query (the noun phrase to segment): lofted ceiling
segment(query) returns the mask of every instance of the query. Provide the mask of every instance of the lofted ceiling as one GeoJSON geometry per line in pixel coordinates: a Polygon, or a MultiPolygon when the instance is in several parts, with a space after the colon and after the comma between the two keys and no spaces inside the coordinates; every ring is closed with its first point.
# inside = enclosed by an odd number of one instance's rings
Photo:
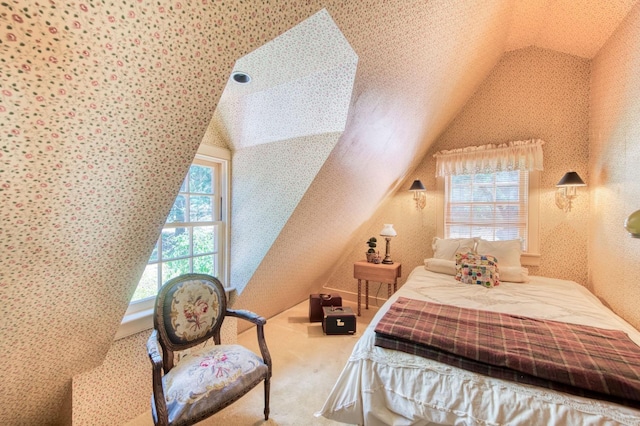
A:
{"type": "Polygon", "coordinates": [[[249,83],[239,83],[230,78],[222,94],[212,120],[213,124],[233,151],[256,145],[311,135],[342,132],[345,128],[358,57],[324,8],[276,38],[236,61],[232,73],[242,72],[250,77],[249,83]]]}
{"type": "Polygon", "coordinates": [[[599,50],[637,2],[636,0],[515,0],[511,25],[505,48],[506,52],[530,46],[535,46],[590,59],[594,57],[599,50]]]}
{"type": "MultiPolygon", "coordinates": [[[[273,40],[237,60],[232,72],[244,72],[252,78],[248,84],[240,84],[230,78],[220,99],[210,125],[219,139],[218,143],[227,146],[234,152],[233,205],[232,215],[233,223],[231,262],[232,285],[241,293],[264,259],[345,129],[356,71],[357,56],[327,11],[323,9],[273,40]],[[263,144],[271,144],[254,152],[243,150],[263,144]],[[293,151],[296,158],[288,156],[293,151]]],[[[504,51],[534,46],[591,59],[637,1],[608,2],[588,0],[528,1],[515,0],[511,6],[504,51]]],[[[426,76],[439,70],[445,75],[447,66],[452,70],[469,59],[449,56],[449,47],[463,42],[469,34],[457,31],[454,36],[445,32],[435,36],[447,38],[440,43],[436,41],[415,44],[434,48],[433,56],[418,51],[406,62],[423,63],[426,76]],[[440,55],[445,60],[435,63],[440,55]]],[[[447,87],[435,81],[427,84],[424,91],[416,82],[416,94],[447,87]]],[[[450,13],[460,13],[459,20],[474,19],[469,9],[451,7],[450,13]]],[[[479,81],[483,77],[469,72],[466,76],[467,81],[479,81]]],[[[456,105],[454,94],[447,99],[450,105],[456,105]]],[[[485,28],[485,31],[498,32],[499,28],[485,28]]]]}
{"type": "MultiPolygon", "coordinates": [[[[350,14],[339,8],[327,8],[360,59],[352,103],[349,112],[350,121],[335,148],[294,211],[287,210],[286,220],[274,221],[279,216],[278,205],[289,201],[285,190],[280,199],[270,197],[269,208],[262,209],[260,201],[251,206],[253,217],[271,217],[271,223],[282,223],[282,229],[269,228],[269,233],[278,235],[265,257],[243,259],[239,250],[232,254],[232,271],[245,269],[244,264],[261,265],[237,281],[245,291],[239,299],[239,304],[251,309],[273,309],[264,305],[262,284],[273,281],[281,293],[298,300],[306,290],[297,283],[304,282],[327,284],[326,265],[332,265],[345,247],[353,247],[358,241],[329,237],[321,230],[328,226],[344,236],[350,235],[386,195],[392,192],[402,183],[404,174],[412,168],[462,106],[504,52],[534,46],[592,59],[638,0],[614,2],[558,0],[489,1],[483,4],[432,2],[419,6],[413,4],[400,7],[392,2],[379,7],[378,15],[362,14],[362,27],[352,25],[355,11],[350,14]],[[285,259],[297,265],[295,271],[280,268],[279,259],[285,259]],[[326,205],[344,206],[335,217],[325,211],[326,205]],[[311,252],[316,260],[311,262],[304,260],[311,252]],[[391,170],[403,170],[400,174],[393,174],[391,170]]],[[[287,64],[265,74],[261,69],[269,64],[261,62],[253,52],[237,61],[235,69],[275,79],[274,84],[263,82],[268,88],[275,85],[294,87],[299,81],[283,77],[288,70],[287,64]]],[[[248,146],[238,135],[244,135],[239,129],[265,125],[259,123],[263,117],[255,116],[256,123],[250,123],[247,117],[224,115],[225,126],[237,131],[227,133],[226,144],[233,149],[248,146]]],[[[286,176],[295,159],[287,154],[286,139],[270,138],[271,148],[284,165],[273,173],[286,176]]],[[[265,228],[234,216],[233,231],[245,235],[262,235],[265,228]]],[[[302,137],[306,129],[292,120],[279,121],[280,133],[287,134],[289,125],[302,137]]],[[[242,178],[234,178],[234,188],[246,199],[260,200],[261,193],[246,194],[242,178]]],[[[327,54],[327,64],[316,58],[309,58],[307,72],[316,65],[320,71],[333,60],[327,54]]],[[[224,93],[217,108],[225,110],[227,97],[224,93]]],[[[242,245],[245,238],[233,240],[232,250],[242,245]]],[[[302,38],[287,46],[305,45],[309,41],[302,38]]],[[[314,134],[313,126],[308,126],[306,135],[314,134]]],[[[243,105],[247,106],[252,100],[245,97],[243,105]]]]}
{"type": "MultiPolygon", "coordinates": [[[[230,79],[223,92],[211,123],[232,151],[264,143],[316,134],[342,131],[345,125],[351,88],[350,79],[341,78],[343,73],[355,73],[357,58],[339,29],[331,27],[331,19],[320,20],[316,17],[305,21],[236,61],[232,72],[245,72],[252,78],[249,84],[240,84],[230,79]],[[326,106],[326,99],[342,98],[338,101],[326,106]]],[[[509,30],[504,51],[510,51],[535,46],[590,59],[594,56],[638,0],[603,1],[599,0],[514,0],[509,30]]]]}
{"type": "MultiPolygon", "coordinates": [[[[256,90],[239,95],[265,108],[265,94],[288,94],[287,84],[313,92],[307,83],[318,76],[319,88],[332,83],[341,67],[350,72],[343,80],[354,83],[351,97],[324,90],[348,112],[346,117],[325,116],[322,127],[308,120],[303,126],[280,119],[287,115],[265,110],[279,124],[274,128],[251,127],[250,137],[241,136],[249,124],[236,111],[218,134],[227,135],[224,144],[244,157],[233,173],[234,184],[244,181],[250,191],[234,193],[232,201],[254,211],[246,221],[232,216],[233,233],[251,237],[255,226],[267,227],[278,221],[265,254],[246,251],[256,267],[237,305],[271,316],[303,298],[324,283],[341,255],[354,244],[358,229],[399,185],[450,123],[505,52],[533,45],[591,59],[638,1],[422,0],[299,0],[182,2],[171,0],[151,2],[40,2],[26,0],[2,3],[0,59],[0,245],[1,351],[6,362],[1,391],[0,419],[11,424],[52,424],[74,376],[101,365],[179,188],[215,110],[234,64],[254,77],[256,90]],[[265,58],[262,46],[325,8],[342,35],[330,36],[331,49],[312,50],[300,69],[274,65],[267,70],[247,53],[265,58]],[[300,161],[302,151],[313,174],[297,180],[289,165],[300,161]],[[304,150],[310,134],[329,136],[313,140],[323,147],[319,156],[304,150]],[[273,185],[251,188],[252,180],[263,177],[273,185]],[[300,185],[291,200],[286,181],[300,185]],[[332,51],[346,40],[355,54],[344,48],[332,51]],[[34,353],[34,344],[48,351],[34,353]]],[[[282,59],[300,54],[295,48],[282,52],[282,59]]],[[[242,264],[242,252],[233,261],[242,264]]]]}

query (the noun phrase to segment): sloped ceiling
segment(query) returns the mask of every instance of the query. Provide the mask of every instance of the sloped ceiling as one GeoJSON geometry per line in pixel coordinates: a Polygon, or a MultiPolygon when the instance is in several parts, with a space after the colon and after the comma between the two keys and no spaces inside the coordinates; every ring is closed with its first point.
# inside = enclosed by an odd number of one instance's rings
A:
{"type": "Polygon", "coordinates": [[[220,99],[211,124],[220,129],[226,143],[234,151],[264,143],[293,139],[299,137],[327,133],[342,132],[345,127],[357,63],[357,56],[350,46],[325,9],[323,9],[273,40],[238,60],[234,65],[233,72],[244,72],[251,77],[250,83],[242,84],[230,79],[220,99]]]}
{"type": "MultiPolygon", "coordinates": [[[[593,56],[635,2],[613,4],[592,2],[580,4],[571,1],[537,2],[519,1],[512,3],[488,3],[477,9],[470,5],[447,8],[431,3],[428,17],[421,15],[429,7],[414,8],[410,6],[368,21],[370,28],[385,27],[383,34],[360,29],[358,34],[348,33],[353,26],[340,24],[340,14],[336,19],[357,52],[363,52],[357,45],[358,36],[365,37],[377,50],[361,56],[358,73],[367,76],[356,81],[354,102],[350,114],[352,119],[337,146],[267,255],[257,259],[232,256],[236,271],[243,270],[243,262],[260,265],[253,276],[245,275],[231,282],[246,287],[238,302],[240,306],[270,315],[307,296],[309,287],[316,288],[326,284],[332,267],[340,258],[345,248],[356,244],[349,237],[368,217],[370,210],[401,182],[402,174],[388,173],[393,170],[411,170],[428,147],[491,69],[501,52],[535,45],[579,56],[593,56]],[[295,268],[282,268],[281,259],[294,263],[295,268]],[[327,205],[333,211],[339,210],[340,214],[325,215],[327,205]],[[393,91],[392,99],[385,98],[384,89],[393,91]],[[349,146],[352,137],[358,142],[356,146],[349,146]],[[423,28],[411,24],[423,20],[423,28]],[[368,68],[372,60],[375,65],[374,71],[368,68]],[[418,123],[426,128],[411,128],[418,123]],[[446,22],[447,30],[438,27],[446,22]],[[412,34],[412,27],[421,35],[412,34]],[[455,8],[457,15],[449,15],[455,8]],[[368,98],[375,93],[377,99],[368,98]],[[420,117],[412,115],[418,110],[420,117]]],[[[262,227],[234,217],[233,230],[244,230],[244,235],[260,235],[262,227]]],[[[257,217],[270,212],[256,204],[251,212],[257,217]]],[[[287,165],[296,161],[284,151],[280,153],[287,165]]],[[[286,202],[286,191],[279,200],[270,199],[276,204],[286,202]]],[[[280,174],[286,174],[287,166],[280,168],[280,174]]],[[[236,240],[238,246],[251,244],[236,240]]]]}
{"type": "Polygon", "coordinates": [[[505,50],[513,50],[530,46],[535,46],[586,58],[593,58],[635,4],[636,0],[605,1],[589,0],[539,0],[535,1],[515,0],[511,27],[505,50]]]}
{"type": "Polygon", "coordinates": [[[268,251],[337,142],[345,127],[357,65],[357,57],[327,11],[323,9],[280,36],[237,61],[233,72],[242,70],[251,76],[251,83],[243,84],[230,80],[222,95],[210,126],[227,130],[218,132],[225,135],[224,140],[233,150],[231,260],[231,283],[240,294],[268,251]]]}
{"type": "MultiPolygon", "coordinates": [[[[466,2],[407,0],[400,1],[276,0],[260,2],[160,0],[156,2],[41,2],[27,1],[2,4],[0,42],[0,248],[0,351],[4,359],[0,419],[7,424],[53,424],[72,377],[101,363],[107,351],[185,173],[206,130],[235,61],[325,8],[359,58],[346,126],[247,285],[239,303],[269,316],[308,296],[309,289],[320,286],[358,228],[415,165],[456,114],[505,51],[531,44],[591,58],[636,1],[572,1],[508,1],[466,2]]],[[[288,155],[277,166],[282,175],[296,155],[288,155]]],[[[305,143],[297,136],[292,145],[305,143]]]]}

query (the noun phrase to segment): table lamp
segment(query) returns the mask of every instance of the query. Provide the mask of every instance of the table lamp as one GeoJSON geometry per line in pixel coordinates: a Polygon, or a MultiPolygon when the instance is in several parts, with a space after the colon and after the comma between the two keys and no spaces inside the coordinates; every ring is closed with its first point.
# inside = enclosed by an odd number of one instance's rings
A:
{"type": "Polygon", "coordinates": [[[393,264],[390,255],[390,242],[391,238],[397,236],[396,232],[393,228],[393,224],[385,224],[379,235],[385,237],[386,243],[386,251],[385,256],[382,262],[384,264],[393,264]]]}

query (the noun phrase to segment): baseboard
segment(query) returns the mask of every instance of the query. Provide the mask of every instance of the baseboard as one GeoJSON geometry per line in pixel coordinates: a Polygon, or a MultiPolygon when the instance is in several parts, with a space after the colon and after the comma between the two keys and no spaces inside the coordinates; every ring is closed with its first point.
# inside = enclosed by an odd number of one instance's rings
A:
{"type": "MultiPolygon", "coordinates": [[[[383,283],[369,283],[369,306],[380,307],[387,301],[387,297],[380,297],[387,295],[387,284],[383,283]]],[[[341,295],[342,299],[357,305],[357,292],[346,291],[343,289],[337,289],[329,287],[323,287],[322,292],[327,294],[334,293],[341,295]]],[[[365,298],[364,283],[363,285],[361,299],[361,306],[364,310],[365,302],[365,298]]]]}

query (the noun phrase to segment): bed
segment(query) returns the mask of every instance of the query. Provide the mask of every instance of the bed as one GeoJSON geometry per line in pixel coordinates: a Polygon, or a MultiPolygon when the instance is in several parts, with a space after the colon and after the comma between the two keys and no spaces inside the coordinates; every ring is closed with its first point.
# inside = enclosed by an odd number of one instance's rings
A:
{"type": "Polygon", "coordinates": [[[350,357],[321,410],[316,415],[344,423],[364,425],[429,425],[434,424],[457,425],[512,425],[516,424],[565,425],[640,425],[640,410],[614,403],[555,391],[545,388],[498,379],[468,371],[415,355],[374,346],[376,325],[394,302],[401,297],[466,308],[485,310],[615,330],[623,330],[636,345],[640,345],[640,333],[608,309],[585,288],[574,282],[531,275],[526,283],[504,282],[493,288],[461,284],[450,274],[433,272],[420,265],[413,270],[405,283],[379,310],[356,344],[350,357]]]}

